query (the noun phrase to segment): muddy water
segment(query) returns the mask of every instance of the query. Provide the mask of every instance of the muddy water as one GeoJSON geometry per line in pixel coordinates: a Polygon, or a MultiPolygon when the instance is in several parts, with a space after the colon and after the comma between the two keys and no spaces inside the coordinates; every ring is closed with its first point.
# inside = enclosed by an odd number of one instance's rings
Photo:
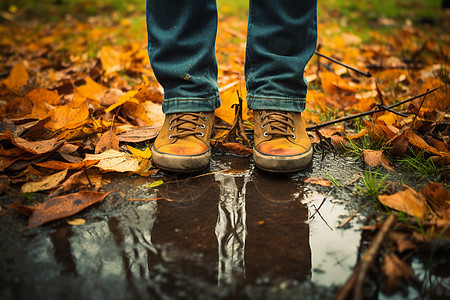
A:
{"type": "Polygon", "coordinates": [[[248,159],[228,156],[215,156],[208,174],[202,176],[163,174],[156,178],[114,176],[106,189],[117,190],[102,203],[77,215],[87,221],[83,226],[71,226],[61,220],[35,229],[25,230],[25,219],[15,215],[9,224],[3,217],[1,254],[0,299],[332,299],[337,291],[336,287],[344,283],[356,262],[361,232],[362,214],[353,219],[344,229],[338,228],[361,204],[350,189],[338,189],[305,183],[304,178],[331,175],[343,184],[350,181],[355,173],[361,172],[361,165],[333,156],[323,159],[316,157],[314,165],[305,172],[292,175],[275,176],[256,170],[248,159]],[[148,188],[148,184],[161,178],[165,183],[155,188],[148,188]],[[161,199],[145,202],[123,201],[130,198],[161,199]]]}

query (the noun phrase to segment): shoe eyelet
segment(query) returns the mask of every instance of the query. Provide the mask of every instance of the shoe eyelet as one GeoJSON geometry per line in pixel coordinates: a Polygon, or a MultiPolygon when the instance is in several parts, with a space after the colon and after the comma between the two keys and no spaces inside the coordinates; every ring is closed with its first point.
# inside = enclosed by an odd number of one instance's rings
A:
{"type": "Polygon", "coordinates": [[[203,131],[202,133],[201,131],[198,135],[201,137],[205,136],[204,135],[203,131]]]}
{"type": "Polygon", "coordinates": [[[202,119],[206,122],[207,121],[207,117],[205,116],[203,116],[202,119]]]}
{"type": "Polygon", "coordinates": [[[200,127],[201,129],[205,129],[206,128],[205,124],[201,124],[200,127]]]}
{"type": "Polygon", "coordinates": [[[295,127],[293,127],[290,129],[294,132],[295,131],[295,127]]]}
{"type": "Polygon", "coordinates": [[[260,119],[261,123],[263,121],[263,117],[261,115],[260,119]]]}
{"type": "Polygon", "coordinates": [[[263,136],[267,138],[268,136],[269,138],[269,134],[266,132],[265,131],[263,135],[265,135],[263,136]]]}
{"type": "Polygon", "coordinates": [[[174,120],[170,120],[169,123],[169,125],[172,125],[173,121],[174,120]]]}
{"type": "Polygon", "coordinates": [[[262,127],[260,128],[264,129],[266,126],[266,124],[264,124],[260,126],[262,127]]]}
{"type": "Polygon", "coordinates": [[[292,134],[291,136],[294,140],[296,138],[295,134],[292,134]]]}
{"type": "Polygon", "coordinates": [[[173,129],[172,125],[170,128],[169,126],[169,131],[172,131],[173,129]]]}
{"type": "Polygon", "coordinates": [[[170,139],[168,140],[173,140],[173,136],[171,135],[170,134],[168,138],[170,139]]]}

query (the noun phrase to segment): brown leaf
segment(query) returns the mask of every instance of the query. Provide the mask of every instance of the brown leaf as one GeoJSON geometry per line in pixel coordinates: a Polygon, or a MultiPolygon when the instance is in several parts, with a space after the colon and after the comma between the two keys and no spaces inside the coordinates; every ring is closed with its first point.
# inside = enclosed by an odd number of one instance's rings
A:
{"type": "Polygon", "coordinates": [[[383,267],[382,265],[383,272],[386,277],[386,284],[385,289],[388,294],[392,293],[396,291],[399,285],[400,281],[406,281],[409,279],[414,277],[411,267],[404,262],[393,253],[388,253],[384,256],[383,263],[383,267]]]}
{"type": "Polygon", "coordinates": [[[117,137],[111,128],[110,130],[106,131],[101,137],[95,148],[95,154],[98,154],[106,151],[112,149],[118,151],[119,151],[119,142],[117,137]]]}
{"type": "Polygon", "coordinates": [[[382,204],[399,211],[401,211],[415,217],[422,219],[424,218],[426,211],[425,204],[422,195],[418,193],[407,185],[402,186],[406,189],[391,195],[378,195],[378,199],[382,204]]]}
{"type": "Polygon", "coordinates": [[[82,185],[80,181],[80,177],[86,175],[84,175],[85,171],[83,170],[73,174],[62,184],[54,191],[47,196],[50,198],[58,196],[75,187],[82,185]]]}
{"type": "Polygon", "coordinates": [[[408,149],[408,147],[409,143],[407,138],[402,135],[399,138],[395,139],[392,145],[392,148],[389,150],[390,154],[396,157],[403,155],[408,149]]]}
{"type": "Polygon", "coordinates": [[[347,141],[344,137],[337,135],[332,135],[330,138],[332,146],[337,150],[341,151],[345,151],[346,150],[345,146],[347,142],[347,141]]]}
{"type": "Polygon", "coordinates": [[[442,153],[435,148],[427,144],[421,137],[416,134],[410,129],[409,128],[404,131],[404,136],[408,139],[409,143],[416,147],[429,153],[438,155],[442,155],[442,153]]]}
{"type": "Polygon", "coordinates": [[[322,178],[318,178],[310,177],[305,179],[304,182],[307,183],[315,184],[323,186],[331,186],[332,184],[331,182],[327,180],[322,178]]]}
{"type": "Polygon", "coordinates": [[[375,167],[379,166],[380,162],[381,163],[388,169],[392,171],[394,171],[394,170],[389,159],[384,155],[383,150],[375,150],[363,149],[363,153],[365,162],[368,166],[375,167]]]}
{"type": "Polygon", "coordinates": [[[84,209],[104,199],[110,193],[104,193],[89,191],[82,191],[80,192],[71,194],[52,198],[41,204],[35,208],[29,220],[28,228],[36,227],[48,222],[71,216],[84,209]]]}
{"type": "Polygon", "coordinates": [[[54,138],[49,140],[37,141],[28,141],[22,138],[18,137],[14,137],[10,131],[6,130],[3,134],[16,146],[30,153],[37,154],[43,154],[48,152],[52,150],[52,149],[55,145],[58,139],[54,138]]]}
{"type": "Polygon", "coordinates": [[[77,163],[69,163],[58,161],[47,161],[38,163],[34,163],[35,165],[46,168],[50,169],[61,170],[68,168],[69,169],[81,169],[90,167],[94,165],[99,161],[97,160],[90,160],[88,161],[84,161],[77,163]]]}
{"type": "Polygon", "coordinates": [[[143,126],[145,127],[141,127],[128,131],[127,131],[118,135],[117,136],[119,142],[126,142],[137,143],[145,141],[150,140],[156,137],[159,132],[161,128],[160,126],[143,126]]]}
{"type": "Polygon", "coordinates": [[[26,84],[28,80],[28,74],[25,66],[23,62],[19,62],[14,66],[9,75],[4,81],[3,79],[3,84],[5,84],[8,89],[12,90],[16,90],[20,88],[26,84]]]}
{"type": "Polygon", "coordinates": [[[238,155],[247,156],[252,154],[253,152],[254,151],[250,148],[248,148],[241,144],[233,142],[230,142],[226,143],[221,143],[219,146],[220,149],[224,151],[229,153],[233,153],[238,155]]]}
{"type": "Polygon", "coordinates": [[[401,253],[408,250],[413,250],[417,248],[417,245],[413,242],[412,242],[410,238],[412,236],[409,234],[402,233],[396,232],[392,232],[390,237],[394,240],[397,245],[398,252],[401,253]]]}
{"type": "Polygon", "coordinates": [[[426,201],[434,212],[434,213],[444,219],[448,219],[448,216],[446,212],[450,209],[450,193],[447,189],[443,188],[441,184],[433,182],[427,182],[425,189],[421,190],[421,194],[425,196],[426,201]]]}
{"type": "Polygon", "coordinates": [[[77,88],[76,91],[80,96],[95,100],[99,102],[101,98],[105,95],[107,88],[104,86],[97,83],[88,76],[86,79],[86,84],[77,88]]]}
{"type": "Polygon", "coordinates": [[[48,190],[54,188],[59,185],[60,182],[64,180],[67,174],[67,169],[66,169],[62,171],[51,175],[45,176],[42,180],[35,182],[26,182],[21,188],[22,192],[25,193],[30,193],[40,191],[48,190]]]}

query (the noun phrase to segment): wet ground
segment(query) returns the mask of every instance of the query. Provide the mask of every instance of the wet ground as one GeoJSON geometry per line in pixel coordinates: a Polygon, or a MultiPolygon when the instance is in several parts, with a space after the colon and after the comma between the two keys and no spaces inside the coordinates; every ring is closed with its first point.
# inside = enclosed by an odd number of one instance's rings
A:
{"type": "MultiPolygon", "coordinates": [[[[304,182],[305,178],[333,176],[342,185],[353,182],[354,174],[363,172],[364,164],[331,153],[323,157],[317,151],[312,167],[302,173],[274,176],[255,169],[250,159],[215,154],[208,174],[178,175],[163,173],[154,178],[113,175],[105,190],[118,190],[101,203],[75,216],[88,221],[82,226],[70,226],[63,219],[34,229],[26,229],[26,218],[17,214],[1,217],[0,276],[0,299],[332,299],[351,273],[357,259],[361,237],[360,229],[372,207],[368,204],[344,228],[338,228],[368,199],[355,196],[355,187],[353,183],[346,188],[325,187],[304,182]],[[147,184],[163,179],[164,184],[151,188],[147,184]],[[160,200],[142,201],[125,201],[125,199],[156,199],[160,200]]],[[[407,295],[399,293],[389,297],[375,290],[374,296],[379,299],[421,299],[420,290],[410,287],[407,295]]],[[[413,264],[417,274],[423,271],[423,264],[418,261],[413,264]]]]}

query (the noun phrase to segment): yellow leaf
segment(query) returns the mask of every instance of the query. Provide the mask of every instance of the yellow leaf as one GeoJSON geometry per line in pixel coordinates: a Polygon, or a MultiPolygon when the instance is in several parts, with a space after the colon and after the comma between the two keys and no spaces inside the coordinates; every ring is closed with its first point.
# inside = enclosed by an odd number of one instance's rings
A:
{"type": "Polygon", "coordinates": [[[127,101],[131,101],[137,104],[139,103],[137,99],[133,97],[137,94],[138,91],[134,91],[134,90],[126,93],[125,95],[121,96],[117,102],[108,107],[105,111],[107,113],[111,111],[117,107],[127,102],[127,101]]]}
{"type": "Polygon", "coordinates": [[[23,86],[27,83],[29,77],[25,66],[23,62],[19,62],[14,66],[9,75],[3,82],[9,90],[16,90],[23,86]]]}
{"type": "Polygon", "coordinates": [[[63,170],[63,171],[44,177],[44,179],[40,181],[36,182],[28,182],[23,185],[21,189],[23,193],[32,193],[34,192],[48,190],[57,187],[60,183],[60,182],[64,180],[67,174],[67,169],[63,170]]]}
{"type": "Polygon", "coordinates": [[[143,151],[132,147],[128,145],[127,146],[127,147],[129,150],[133,155],[133,156],[145,159],[150,159],[151,157],[151,151],[148,147],[143,151]]]}
{"type": "Polygon", "coordinates": [[[141,170],[140,165],[141,159],[126,153],[111,149],[107,151],[100,154],[93,155],[91,154],[86,154],[84,161],[98,160],[98,162],[95,166],[104,171],[128,172],[132,172],[139,173],[141,170]]]}
{"type": "Polygon", "coordinates": [[[68,224],[74,226],[78,226],[83,225],[87,222],[86,221],[85,219],[84,219],[79,218],[75,219],[67,221],[68,224]]]}
{"type": "Polygon", "coordinates": [[[163,180],[158,180],[154,182],[153,182],[150,184],[146,185],[147,188],[151,188],[159,186],[165,183],[164,182],[163,180]]]}
{"type": "Polygon", "coordinates": [[[104,70],[105,70],[106,75],[116,72],[122,69],[120,58],[120,53],[111,47],[107,46],[103,46],[99,54],[103,69],[104,70]]]}

